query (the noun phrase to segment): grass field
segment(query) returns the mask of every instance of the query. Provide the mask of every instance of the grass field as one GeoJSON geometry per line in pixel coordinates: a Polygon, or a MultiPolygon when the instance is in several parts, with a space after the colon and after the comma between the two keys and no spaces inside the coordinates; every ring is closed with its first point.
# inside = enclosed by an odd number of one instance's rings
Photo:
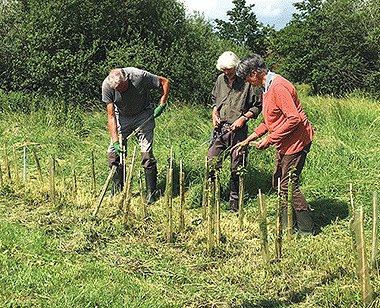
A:
{"type": "MultiPolygon", "coordinates": [[[[211,254],[207,254],[207,222],[203,221],[200,209],[204,158],[208,147],[201,144],[210,137],[210,109],[197,106],[174,104],[156,121],[155,153],[159,166],[159,189],[163,195],[171,146],[174,152],[174,205],[175,212],[174,243],[166,243],[167,218],[164,197],[148,209],[148,217],[143,219],[138,179],[142,170],[138,162],[133,185],[132,213],[126,226],[118,212],[118,198],[105,199],[97,216],[92,216],[96,200],[109,172],[106,161],[106,151],[109,140],[105,111],[84,112],[77,109],[67,109],[60,105],[24,113],[4,112],[0,114],[0,143],[7,150],[12,180],[7,179],[5,168],[5,150],[0,151],[2,176],[0,188],[0,306],[9,307],[283,307],[363,307],[360,283],[356,273],[357,265],[352,232],[350,225],[351,211],[349,187],[352,183],[355,208],[363,206],[365,213],[365,228],[368,261],[371,256],[372,193],[379,190],[380,176],[380,106],[378,102],[357,95],[344,99],[302,96],[302,101],[307,114],[317,132],[302,175],[302,190],[314,211],[314,217],[320,232],[313,237],[296,237],[283,241],[283,258],[275,262],[274,239],[276,194],[270,186],[275,150],[257,151],[251,149],[246,182],[244,226],[240,231],[238,215],[226,211],[227,201],[222,202],[222,244],[211,254]],[[266,263],[262,259],[258,213],[257,189],[263,191],[267,212],[270,262],[266,263]],[[185,181],[185,231],[178,233],[178,167],[180,158],[184,161],[185,181]],[[53,154],[56,160],[56,177],[57,199],[54,205],[50,197],[49,176],[49,159],[53,154]],[[29,143],[27,150],[27,182],[23,181],[23,143],[29,143]],[[91,152],[95,155],[96,193],[92,191],[91,152]],[[32,150],[36,152],[42,167],[43,181],[39,180],[32,150]],[[78,191],[72,194],[72,168],[76,171],[78,191]]],[[[373,297],[372,307],[380,307],[380,268],[373,267],[370,274],[373,297]]],[[[221,175],[223,193],[227,191],[229,165],[226,160],[221,175]]],[[[128,160],[136,143],[132,141],[128,148],[128,160]]],[[[250,123],[251,132],[257,123],[250,123]]]]}

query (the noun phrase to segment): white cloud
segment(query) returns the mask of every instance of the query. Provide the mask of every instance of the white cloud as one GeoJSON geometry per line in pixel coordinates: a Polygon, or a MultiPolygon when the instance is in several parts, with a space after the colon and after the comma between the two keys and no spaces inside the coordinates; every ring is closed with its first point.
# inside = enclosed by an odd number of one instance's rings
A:
{"type": "Polygon", "coordinates": [[[285,11],[293,10],[293,6],[291,5],[296,1],[292,0],[248,0],[246,4],[255,4],[254,10],[257,15],[270,16],[278,16],[285,11]]]}
{"type": "Polygon", "coordinates": [[[254,11],[255,12],[257,17],[263,16],[268,17],[276,17],[280,15],[283,11],[283,6],[276,5],[275,1],[271,0],[273,1],[267,0],[269,1],[264,2],[258,0],[254,1],[250,1],[254,3],[251,4],[255,4],[254,11]]]}
{"type": "Polygon", "coordinates": [[[212,11],[217,5],[218,1],[216,0],[210,0],[206,1],[202,0],[192,0],[190,1],[182,1],[185,5],[190,11],[212,11]]]}
{"type": "Polygon", "coordinates": [[[227,15],[225,13],[233,7],[232,1],[226,0],[180,0],[184,4],[190,14],[195,11],[202,12],[207,19],[225,19],[227,15]]]}
{"type": "MultiPolygon", "coordinates": [[[[246,0],[247,5],[251,4],[255,4],[254,9],[254,13],[256,14],[258,21],[263,23],[265,25],[274,25],[278,29],[286,25],[286,23],[290,21],[291,17],[295,10],[292,4],[297,0],[246,0]]],[[[206,19],[226,19],[227,17],[226,12],[233,8],[232,0],[180,0],[186,7],[189,13],[196,11],[203,13],[206,19]]]]}

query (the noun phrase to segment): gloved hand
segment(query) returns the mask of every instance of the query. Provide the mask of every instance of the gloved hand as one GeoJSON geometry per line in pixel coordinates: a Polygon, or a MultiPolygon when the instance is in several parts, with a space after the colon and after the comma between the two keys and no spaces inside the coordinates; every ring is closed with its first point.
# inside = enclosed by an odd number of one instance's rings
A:
{"type": "Polygon", "coordinates": [[[160,105],[155,108],[153,113],[154,117],[155,118],[156,118],[162,114],[162,113],[165,109],[166,108],[166,104],[162,105],[163,104],[158,104],[160,105]]]}
{"type": "Polygon", "coordinates": [[[122,149],[120,145],[119,141],[115,141],[113,144],[113,146],[117,155],[119,155],[123,153],[126,153],[126,150],[122,149]]]}

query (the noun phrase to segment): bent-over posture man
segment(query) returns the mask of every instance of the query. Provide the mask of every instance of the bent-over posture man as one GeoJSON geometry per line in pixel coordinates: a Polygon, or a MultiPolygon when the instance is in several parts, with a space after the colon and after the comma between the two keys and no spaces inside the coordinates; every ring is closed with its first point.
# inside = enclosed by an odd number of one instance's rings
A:
{"type": "Polygon", "coordinates": [[[122,169],[120,165],[120,155],[124,150],[120,147],[119,133],[123,140],[123,145],[126,145],[126,139],[135,129],[140,128],[136,135],[138,139],[142,157],[142,164],[144,169],[146,185],[146,199],[147,203],[152,203],[156,201],[155,194],[157,182],[157,171],[156,160],[153,153],[153,136],[155,125],[155,118],[161,114],[165,108],[169,87],[169,82],[167,78],[155,75],[143,70],[132,67],[122,68],[113,69],[105,79],[102,84],[102,101],[107,104],[108,120],[108,126],[111,139],[111,143],[108,149],[108,158],[109,166],[116,165],[118,166],[115,174],[113,178],[112,189],[112,195],[120,192],[123,186],[122,169]],[[159,105],[153,110],[152,100],[150,94],[150,90],[162,88],[162,94],[159,105]]]}
{"type": "MultiPolygon", "coordinates": [[[[236,67],[239,62],[239,58],[231,51],[226,51],[219,57],[216,65],[217,69],[223,73],[218,76],[212,91],[212,104],[213,140],[208,151],[208,164],[210,168],[210,176],[213,177],[213,170],[222,168],[223,153],[237,143],[244,140],[247,136],[248,130],[247,123],[250,118],[257,118],[261,110],[260,88],[252,86],[236,75],[236,67]]],[[[229,201],[231,211],[237,211],[238,207],[239,189],[238,168],[243,165],[243,157],[233,152],[231,155],[231,167],[230,188],[229,201]]]]}
{"type": "MultiPolygon", "coordinates": [[[[289,180],[289,172],[293,170],[293,194],[292,205],[295,219],[293,222],[293,229],[297,229],[300,234],[313,234],[314,226],[310,208],[304,196],[299,188],[299,177],[304,166],[307,154],[309,152],[314,132],[312,127],[302,107],[294,86],[287,80],[281,76],[268,70],[263,59],[258,54],[252,54],[241,61],[237,68],[237,75],[242,77],[249,83],[263,88],[263,112],[264,120],[247,139],[237,145],[235,148],[244,147],[250,142],[268,133],[265,137],[258,141],[256,145],[256,149],[265,149],[272,145],[276,147],[276,165],[273,177],[273,186],[276,190],[279,177],[280,179],[280,190],[286,200],[289,180]]],[[[283,207],[283,227],[286,227],[287,221],[287,208],[283,207]]]]}

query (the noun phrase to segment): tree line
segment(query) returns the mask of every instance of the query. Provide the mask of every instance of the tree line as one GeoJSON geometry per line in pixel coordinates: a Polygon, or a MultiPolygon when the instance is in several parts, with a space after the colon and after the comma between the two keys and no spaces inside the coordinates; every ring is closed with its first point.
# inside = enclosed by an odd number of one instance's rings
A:
{"type": "Polygon", "coordinates": [[[241,57],[253,52],[263,55],[272,68],[294,82],[310,84],[314,93],[340,95],[359,89],[380,97],[378,83],[380,75],[379,45],[380,31],[379,21],[380,4],[374,0],[306,0],[294,4],[298,10],[288,25],[279,31],[258,21],[253,11],[254,5],[247,5],[246,0],[233,0],[233,8],[227,12],[228,20],[207,21],[203,16],[195,13],[188,15],[183,4],[175,0],[9,0],[0,3],[0,89],[5,92],[37,93],[66,100],[70,104],[83,105],[87,110],[100,103],[100,85],[110,69],[116,67],[135,66],[169,78],[171,82],[171,99],[193,103],[208,103],[211,89],[217,75],[215,64],[217,58],[224,50],[232,50],[241,57]]]}

